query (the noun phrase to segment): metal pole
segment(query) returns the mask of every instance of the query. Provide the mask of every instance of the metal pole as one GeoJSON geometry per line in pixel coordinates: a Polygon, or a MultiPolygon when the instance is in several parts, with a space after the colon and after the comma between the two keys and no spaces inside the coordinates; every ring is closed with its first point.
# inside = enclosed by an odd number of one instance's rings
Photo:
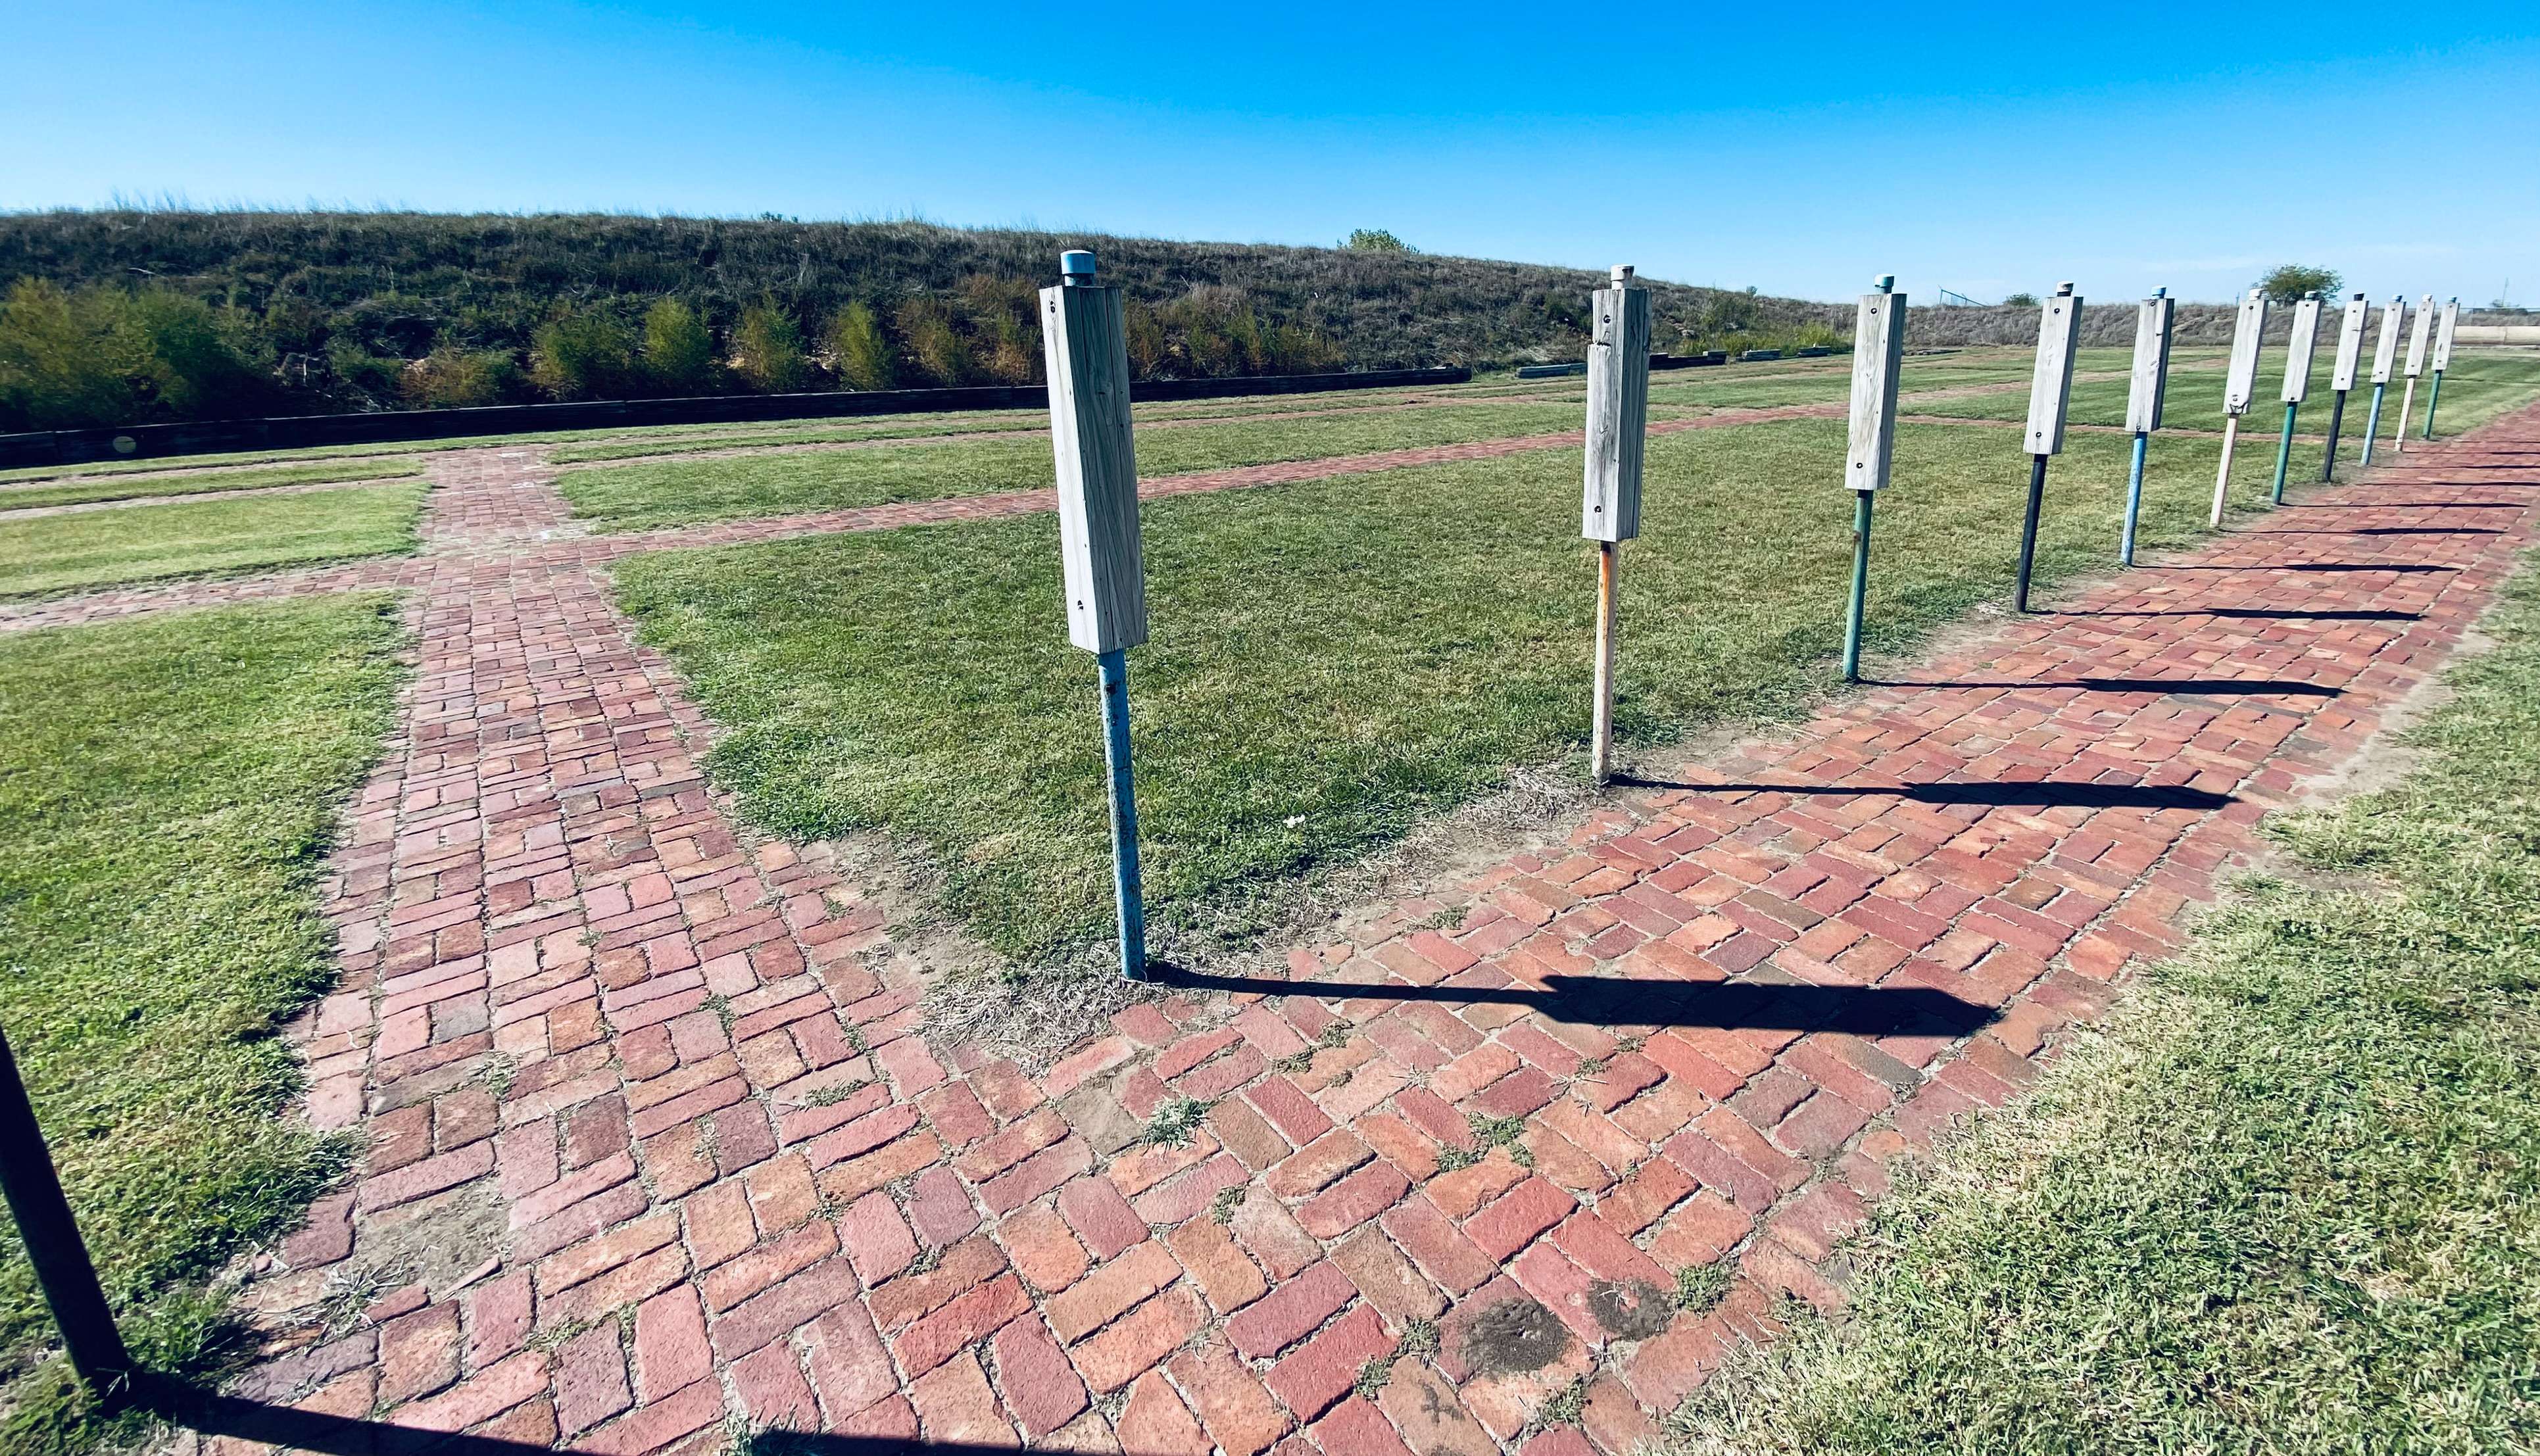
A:
{"type": "Polygon", "coordinates": [[[2348,390],[2337,390],[2333,395],[2332,415],[2324,457],[2321,480],[2324,484],[2333,481],[2338,446],[2342,425],[2342,417],[2348,390]]]}
{"type": "Polygon", "coordinates": [[[2376,381],[2373,387],[2373,392],[2367,417],[2367,431],[2361,456],[2360,465],[2370,466],[2377,437],[2377,425],[2386,388],[2386,382],[2376,381]]]}
{"type": "Polygon", "coordinates": [[[2209,529],[2219,529],[2224,510],[2230,468],[2236,441],[2238,415],[2226,415],[2226,424],[2209,523],[2209,529]]]}
{"type": "Polygon", "coordinates": [[[134,1370],[57,1175],[4,1033],[0,1035],[0,1187],[74,1371],[93,1396],[109,1409],[127,1399],[134,1370]]]}
{"type": "Polygon", "coordinates": [[[2272,492],[2272,504],[2282,505],[2290,456],[2290,451],[2295,429],[2298,407],[2298,403],[2288,403],[2275,470],[2272,492]]]}
{"type": "Polygon", "coordinates": [[[2409,376],[2404,386],[2402,405],[2394,431],[2393,451],[2404,452],[2407,418],[2413,412],[2413,395],[2416,384],[2416,376],[2409,376]]]}
{"type": "Polygon", "coordinates": [[[1861,490],[1856,492],[1855,549],[1844,651],[1844,681],[1858,683],[1866,600],[1866,590],[1875,491],[1861,490]]]}
{"type": "Polygon", "coordinates": [[[2121,539],[2121,565],[2133,566],[2148,446],[2148,432],[2137,431],[2133,438],[2127,500],[2121,539]]]}
{"type": "Polygon", "coordinates": [[[2437,370],[2433,373],[2433,381],[2430,392],[2429,409],[2425,425],[2423,438],[2430,441],[2434,438],[2434,424],[2444,371],[2437,370]]]}
{"type": "Polygon", "coordinates": [[[1611,777],[1613,731],[1612,719],[1616,658],[1617,596],[1619,551],[1617,542],[1599,540],[1598,546],[1598,583],[1594,650],[1595,655],[1591,739],[1591,779],[1601,786],[1611,777]]]}
{"type": "Polygon", "coordinates": [[[2048,457],[2044,452],[2033,455],[2018,563],[2014,609],[2023,613],[2027,611],[2036,538],[2041,511],[2048,457]]]}
{"type": "Polygon", "coordinates": [[[1146,980],[1146,944],[1142,877],[1134,797],[1124,650],[1114,649],[1097,655],[1109,791],[1110,821],[1114,852],[1114,886],[1122,973],[1128,980],[1146,980]]]}

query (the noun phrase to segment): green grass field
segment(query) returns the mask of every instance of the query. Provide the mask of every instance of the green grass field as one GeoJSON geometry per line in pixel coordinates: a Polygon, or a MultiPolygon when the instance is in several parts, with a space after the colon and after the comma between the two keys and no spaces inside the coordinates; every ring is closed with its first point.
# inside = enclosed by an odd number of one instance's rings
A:
{"type": "Polygon", "coordinates": [[[2540,1449],[2540,582],[2524,576],[2487,626],[2500,645],[2449,673],[2456,697],[2411,735],[2429,757],[2399,788],[2270,824],[2295,864],[2285,878],[2250,881],[2182,959],[2144,975],[2108,1026],[2051,1066],[2037,1088],[1882,1206],[1862,1244],[1849,1316],[1838,1326],[1806,1319],[1773,1351],[1729,1366],[1677,1419],[1678,1449],[1690,1453],[2161,1452],[2507,1453],[2540,1449]]]}
{"type": "Polygon", "coordinates": [[[58,482],[0,487],[0,513],[34,508],[166,496],[205,494],[410,476],[417,473],[414,461],[399,459],[335,463],[305,463],[167,475],[78,477],[58,482]]]}
{"type": "MultiPolygon", "coordinates": [[[[813,511],[1052,486],[1051,449],[1043,439],[895,446],[834,451],[669,461],[575,470],[559,483],[577,516],[609,529],[639,529],[683,522],[813,511]]],[[[1140,431],[1136,445],[1141,475],[1150,478],[1208,469],[1486,440],[1582,428],[1584,405],[1546,403],[1446,406],[1405,411],[1336,413],[1307,418],[1183,425],[1140,431]]]]}
{"type": "MultiPolygon", "coordinates": [[[[1572,752],[1586,733],[1592,559],[1577,538],[1577,455],[1554,451],[1150,503],[1144,523],[1155,640],[1131,656],[1151,914],[1237,937],[1254,927],[1253,897],[1391,840],[1416,821],[1572,752]]],[[[1108,922],[1107,845],[1090,661],[1062,640],[1051,520],[1035,518],[639,557],[619,567],[621,602],[728,730],[711,762],[756,823],[790,837],[823,837],[872,826],[909,837],[943,867],[945,904],[999,951],[1026,962],[1067,954],[1108,922]]],[[[1803,421],[1663,437],[1650,446],[1647,534],[1626,551],[1620,728],[1627,740],[1659,741],[1706,723],[1786,715],[1828,687],[1851,553],[1840,421],[1803,421]]],[[[2013,438],[1985,427],[1908,427],[1878,526],[1871,644],[1892,649],[2009,587],[2026,466],[2013,438]]],[[[2041,553],[2042,579],[2107,563],[2114,550],[2126,441],[2080,439],[2055,473],[2041,553]]],[[[2216,458],[2212,441],[2164,440],[2154,445],[2146,539],[2188,540],[2216,458]]],[[[2255,503],[2272,460],[2241,459],[2242,498],[2255,503]]]]}
{"type": "Polygon", "coordinates": [[[426,486],[368,486],[291,495],[173,503],[0,522],[0,599],[173,577],[265,569],[412,550],[426,486]]]}
{"type": "MultiPolygon", "coordinates": [[[[317,883],[337,805],[375,755],[392,718],[399,629],[388,598],[365,594],[0,637],[0,939],[9,973],[0,977],[0,1016],[126,1336],[144,1361],[180,1373],[196,1366],[215,1311],[191,1290],[235,1251],[287,1229],[344,1157],[284,1114],[298,1093],[299,1068],[275,1029],[334,977],[331,936],[318,915],[317,883]]],[[[70,1385],[58,1360],[0,1389],[0,1446],[31,1451],[59,1439],[70,1385]]],[[[0,1370],[11,1370],[50,1335],[15,1230],[0,1218],[0,1370]]]]}

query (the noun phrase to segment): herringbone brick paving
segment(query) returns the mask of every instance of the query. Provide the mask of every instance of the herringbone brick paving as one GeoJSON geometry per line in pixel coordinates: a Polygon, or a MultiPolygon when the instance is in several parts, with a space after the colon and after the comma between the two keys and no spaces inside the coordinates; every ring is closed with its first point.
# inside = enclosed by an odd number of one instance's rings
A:
{"type": "Polygon", "coordinates": [[[1138,1006],[1038,1073],[917,1035],[919,990],[878,909],[815,857],[745,834],[709,792],[693,760],[707,729],[663,660],[633,645],[576,542],[537,542],[563,517],[536,459],[488,451],[442,460],[434,539],[481,542],[419,570],[421,663],[403,731],[359,800],[328,891],[345,979],[300,1028],[314,1122],[368,1138],[362,1173],[282,1246],[245,1294],[270,1340],[243,1394],[342,1415],[622,1454],[708,1451],[763,1427],[1086,1450],[1334,1453],[1627,1450],[1740,1339],[1771,1338],[1776,1295],[1841,1303],[1846,1234],[1902,1155],[2028,1081],[2058,1029],[2101,1010],[2130,959],[2165,951],[2261,814],[2354,752],[2392,705],[2435,670],[2530,539],[2540,410],[2530,410],[2225,534],[2195,555],[2129,573],[1839,705],[1799,731],[1616,792],[1562,844],[1502,862],[1442,902],[1410,901],[1364,917],[1349,939],[1293,950],[1288,983],[1187,990],[1138,1006]],[[1716,1309],[1670,1313],[1674,1271],[1722,1261],[1736,1275],[1716,1309]],[[1210,1105],[1185,1143],[1145,1142],[1143,1123],[1175,1096],[1210,1105]],[[1581,1381],[1582,1424],[1541,1426],[1542,1407],[1581,1381]]]}

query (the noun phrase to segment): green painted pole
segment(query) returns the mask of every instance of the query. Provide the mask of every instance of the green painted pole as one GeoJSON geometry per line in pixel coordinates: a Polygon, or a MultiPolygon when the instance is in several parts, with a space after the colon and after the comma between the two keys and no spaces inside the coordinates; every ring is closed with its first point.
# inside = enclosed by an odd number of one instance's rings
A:
{"type": "Polygon", "coordinates": [[[2386,388],[2386,382],[2375,381],[2367,421],[2367,429],[2359,464],[2366,467],[2370,465],[2377,437],[2377,425],[2386,388]]]}
{"type": "Polygon", "coordinates": [[[1873,510],[1874,490],[1856,491],[1855,548],[1844,651],[1844,681],[1858,683],[1866,598],[1866,589],[1873,510]]]}
{"type": "Polygon", "coordinates": [[[2434,425],[2443,372],[2437,369],[2433,375],[2428,413],[2424,427],[2423,438],[2430,441],[2434,438],[2434,425]]]}
{"type": "Polygon", "coordinates": [[[2148,445],[2148,432],[2138,431],[2133,438],[2127,501],[2121,540],[2121,564],[2129,567],[2134,564],[2138,523],[2141,505],[2148,445]]]}
{"type": "Polygon", "coordinates": [[[2294,432],[2299,403],[2288,403],[2275,470],[2272,491],[2272,504],[2281,505],[2284,497],[2291,447],[2294,432]]]}
{"type": "Polygon", "coordinates": [[[1124,651],[1116,649],[1097,655],[1114,856],[1115,904],[1122,975],[1132,981],[1146,981],[1146,932],[1143,903],[1142,873],[1134,796],[1124,651]]]}

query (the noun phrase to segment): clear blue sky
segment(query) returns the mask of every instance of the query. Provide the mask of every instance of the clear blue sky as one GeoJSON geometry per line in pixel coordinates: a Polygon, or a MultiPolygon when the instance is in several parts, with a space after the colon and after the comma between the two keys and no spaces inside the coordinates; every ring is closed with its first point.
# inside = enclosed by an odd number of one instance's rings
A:
{"type": "Polygon", "coordinates": [[[1881,270],[1922,299],[1941,285],[1984,298],[2074,278],[2084,295],[2223,298],[2276,260],[2333,265],[2367,290],[2540,302],[2540,6],[2466,0],[2407,5],[2114,4],[1887,7],[1289,4],[1285,6],[417,3],[402,0],[169,4],[25,0],[8,18],[9,82],[0,92],[0,208],[102,204],[118,195],[223,203],[389,205],[434,210],[595,209],[819,218],[893,216],[1222,240],[1319,243],[1380,226],[1429,250],[1591,266],[1630,260],[1657,277],[1824,298],[1856,294],[1881,270]]]}

